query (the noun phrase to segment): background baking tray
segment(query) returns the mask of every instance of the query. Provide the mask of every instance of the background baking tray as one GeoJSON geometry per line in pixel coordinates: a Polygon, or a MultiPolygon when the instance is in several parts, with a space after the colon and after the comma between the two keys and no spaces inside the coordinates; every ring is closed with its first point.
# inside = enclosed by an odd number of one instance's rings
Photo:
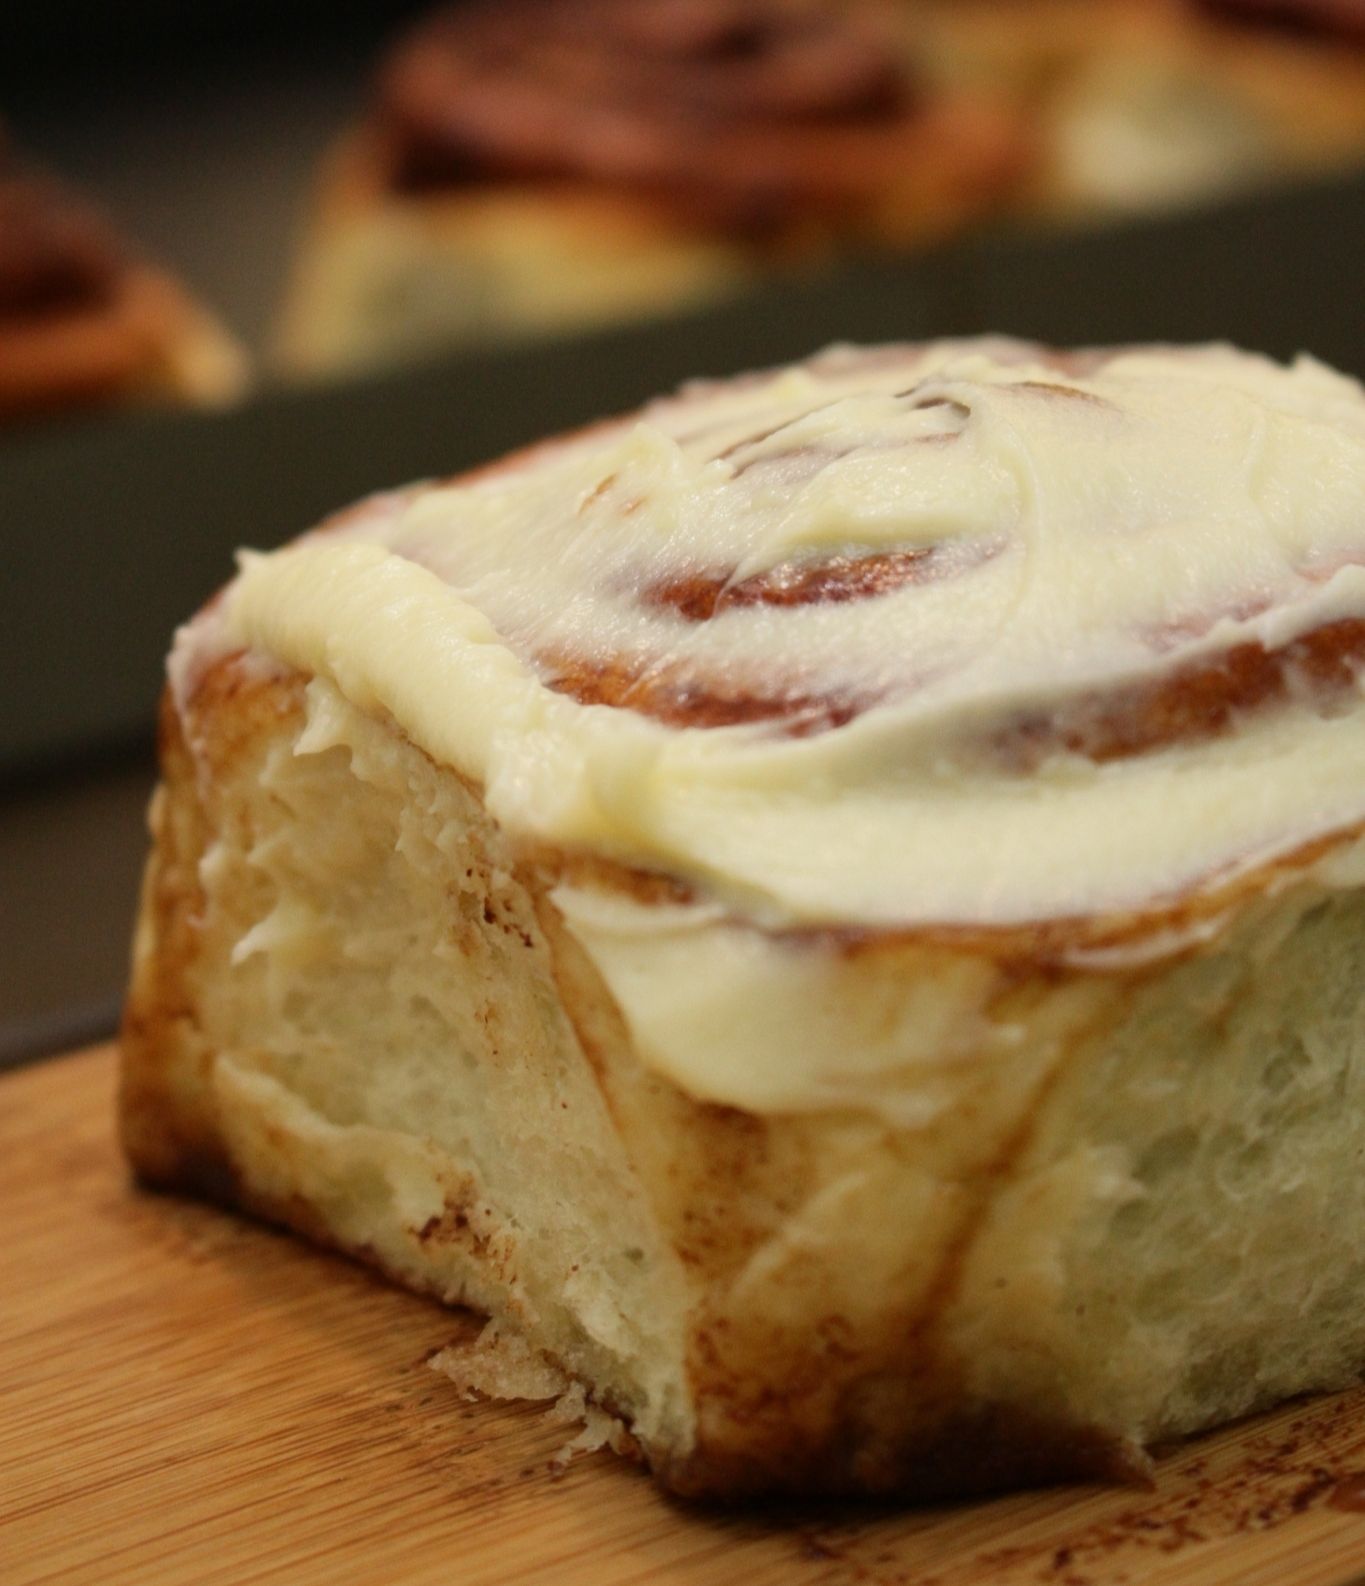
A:
{"type": "Polygon", "coordinates": [[[6,550],[0,575],[0,629],[5,635],[10,682],[0,693],[0,778],[97,749],[146,739],[170,632],[226,577],[236,546],[272,546],[362,493],[388,484],[449,473],[551,431],[627,407],[688,377],[783,361],[835,339],[873,340],[1001,330],[1066,343],[1226,337],[1283,357],[1305,348],[1346,370],[1365,374],[1365,175],[1203,211],[1080,233],[994,234],[904,263],[865,264],[765,288],[706,311],[571,341],[448,357],[422,367],[337,385],[267,391],[233,412],[125,415],[20,432],[0,443],[0,516],[6,550]]]}

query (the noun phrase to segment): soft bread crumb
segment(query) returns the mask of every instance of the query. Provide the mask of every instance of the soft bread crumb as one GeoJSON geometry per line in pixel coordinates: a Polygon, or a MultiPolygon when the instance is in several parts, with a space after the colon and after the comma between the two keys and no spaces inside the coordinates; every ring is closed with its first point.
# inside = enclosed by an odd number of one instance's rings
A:
{"type": "Polygon", "coordinates": [[[576,1455],[595,1452],[605,1446],[618,1455],[639,1457],[639,1444],[620,1419],[590,1402],[582,1385],[574,1382],[551,1408],[545,1418],[549,1423],[579,1426],[578,1432],[556,1452],[551,1461],[552,1468],[561,1472],[576,1455]]]}
{"type": "Polygon", "coordinates": [[[521,1335],[491,1320],[472,1341],[456,1342],[435,1353],[428,1365],[448,1377],[466,1399],[526,1400],[533,1402],[562,1399],[572,1387],[565,1372],[532,1347],[521,1335]]]}
{"type": "Polygon", "coordinates": [[[549,1464],[555,1472],[562,1472],[574,1457],[607,1447],[621,1455],[637,1454],[639,1446],[619,1418],[590,1403],[582,1384],[571,1381],[564,1371],[531,1346],[520,1334],[493,1321],[484,1327],[477,1338],[447,1346],[432,1357],[428,1365],[448,1378],[468,1401],[483,1398],[498,1400],[554,1401],[545,1417],[548,1423],[579,1429],[553,1456],[549,1464]]]}

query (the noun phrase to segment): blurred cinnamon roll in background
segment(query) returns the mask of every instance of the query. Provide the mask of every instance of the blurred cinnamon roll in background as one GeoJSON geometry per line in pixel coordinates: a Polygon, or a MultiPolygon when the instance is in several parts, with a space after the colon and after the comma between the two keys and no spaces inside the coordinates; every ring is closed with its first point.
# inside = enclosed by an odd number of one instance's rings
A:
{"type": "Polygon", "coordinates": [[[128,400],[167,399],[214,402],[235,396],[245,383],[245,361],[228,334],[169,274],[139,258],[105,219],[55,180],[16,159],[0,129],[0,421],[128,400]]]}
{"type": "Polygon", "coordinates": [[[1172,207],[1265,182],[1328,169],[1365,158],[1365,4],[1353,0],[1028,0],[930,0],[940,64],[952,81],[1006,95],[1033,129],[1040,153],[1025,209],[1067,217],[1105,211],[1138,212],[1172,207]]]}
{"type": "Polygon", "coordinates": [[[383,362],[448,340],[543,333],[617,320],[715,298],[763,273],[846,249],[904,246],[938,238],[999,203],[1027,170],[1029,144],[1019,119],[978,94],[944,91],[927,65],[909,11],[878,0],[614,0],[520,0],[515,4],[478,3],[437,12],[400,41],[382,66],[369,113],[332,156],[283,329],[283,361],[303,372],[383,362]]]}

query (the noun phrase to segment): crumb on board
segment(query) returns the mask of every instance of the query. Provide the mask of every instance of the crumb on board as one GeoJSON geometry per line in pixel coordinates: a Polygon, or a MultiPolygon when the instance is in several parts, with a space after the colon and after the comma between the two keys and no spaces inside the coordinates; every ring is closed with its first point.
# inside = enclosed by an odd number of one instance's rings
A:
{"type": "Polygon", "coordinates": [[[621,1420],[590,1401],[582,1385],[570,1379],[563,1369],[529,1345],[521,1335],[491,1320],[473,1340],[453,1343],[432,1356],[428,1364],[451,1381],[464,1398],[551,1403],[544,1419],[553,1424],[577,1429],[549,1460],[551,1474],[562,1474],[574,1457],[608,1447],[617,1454],[633,1455],[637,1445],[621,1420]]]}

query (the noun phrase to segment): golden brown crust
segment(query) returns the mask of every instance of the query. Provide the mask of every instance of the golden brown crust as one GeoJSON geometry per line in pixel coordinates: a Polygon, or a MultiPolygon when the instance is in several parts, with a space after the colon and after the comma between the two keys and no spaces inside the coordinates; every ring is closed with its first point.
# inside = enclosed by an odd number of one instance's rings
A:
{"type": "Polygon", "coordinates": [[[157,734],[162,780],[149,811],[153,846],[144,875],[132,978],[122,1017],[119,1113],[123,1149],[141,1179],[152,1186],[184,1190],[229,1205],[238,1203],[237,1184],[212,1114],[193,1101],[195,1090],[174,1084],[173,1074],[183,1066],[197,1075],[203,1095],[203,1077],[213,1055],[203,1045],[189,981],[197,950],[196,924],[204,906],[197,866],[210,838],[207,814],[199,801],[193,764],[169,689],[162,696],[157,734]]]}
{"type": "Polygon", "coordinates": [[[248,751],[253,736],[270,732],[299,707],[301,683],[253,678],[241,653],[225,657],[205,673],[197,690],[198,709],[213,725],[202,779],[170,689],[163,690],[158,721],[158,754],[162,778],[150,811],[152,846],[144,877],[131,981],[121,1020],[120,1123],[124,1149],[141,1179],[150,1185],[195,1193],[225,1205],[242,1204],[242,1190],[227,1153],[206,1081],[215,1055],[204,1042],[194,981],[205,900],[198,866],[214,834],[215,813],[210,800],[214,779],[229,774],[234,758],[248,751]]]}
{"type": "MultiPolygon", "coordinates": [[[[1129,1449],[1101,1433],[998,1406],[962,1412],[940,1424],[928,1441],[918,1430],[898,1433],[889,1393],[871,1413],[861,1394],[851,1398],[840,1426],[813,1445],[769,1439],[741,1450],[706,1450],[651,1466],[662,1483],[681,1497],[717,1503],[744,1502],[759,1498],[894,1498],[912,1494],[917,1502],[980,1497],[1021,1488],[1084,1480],[1149,1484],[1152,1465],[1137,1449],[1129,1449]]],[[[886,1393],[885,1385],[869,1384],[868,1398],[886,1393]]]]}

